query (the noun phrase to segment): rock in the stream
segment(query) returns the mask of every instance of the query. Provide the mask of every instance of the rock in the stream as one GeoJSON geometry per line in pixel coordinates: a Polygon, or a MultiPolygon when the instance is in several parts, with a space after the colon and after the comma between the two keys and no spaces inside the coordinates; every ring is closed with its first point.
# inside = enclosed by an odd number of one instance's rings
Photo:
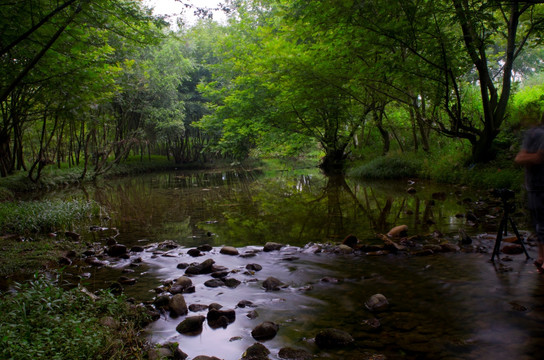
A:
{"type": "Polygon", "coordinates": [[[350,344],[354,342],[353,337],[348,333],[344,331],[336,329],[330,328],[321,331],[316,335],[315,340],[316,345],[321,348],[332,348],[345,346],[350,344]]]}
{"type": "Polygon", "coordinates": [[[285,245],[273,242],[268,242],[264,245],[263,250],[263,251],[267,252],[279,250],[285,245]]]}
{"type": "Polygon", "coordinates": [[[169,343],[159,346],[161,347],[151,349],[148,353],[148,359],[151,360],[169,359],[178,360],[183,360],[187,359],[188,355],[183,352],[179,347],[177,343],[169,343]]]}
{"type": "Polygon", "coordinates": [[[238,250],[234,247],[230,246],[224,246],[220,251],[221,254],[235,256],[239,255],[239,254],[238,250]]]}
{"type": "Polygon", "coordinates": [[[246,269],[252,271],[260,271],[262,270],[262,266],[258,264],[252,263],[253,264],[248,264],[246,265],[246,269]]]}
{"type": "Polygon", "coordinates": [[[501,250],[504,254],[511,255],[523,254],[523,249],[522,245],[518,244],[509,244],[511,245],[505,245],[501,250]]]}
{"type": "Polygon", "coordinates": [[[242,356],[241,360],[269,360],[268,356],[270,352],[265,346],[259,343],[254,344],[248,348],[246,350],[242,356]]]}
{"type": "Polygon", "coordinates": [[[263,283],[263,287],[268,291],[276,291],[280,290],[280,287],[284,285],[280,280],[274,277],[268,277],[263,283]]]}
{"type": "Polygon", "coordinates": [[[371,311],[375,312],[379,312],[387,310],[389,307],[389,303],[386,297],[382,294],[376,294],[372,296],[365,302],[365,306],[371,311]]]}
{"type": "Polygon", "coordinates": [[[213,356],[200,355],[195,357],[191,360],[222,360],[218,358],[214,356],[213,356]]]}
{"type": "Polygon", "coordinates": [[[208,252],[214,249],[213,248],[211,245],[207,244],[202,244],[204,245],[200,245],[196,248],[202,252],[208,252]]]}
{"type": "Polygon", "coordinates": [[[356,236],[352,234],[350,234],[343,240],[342,244],[348,246],[352,248],[355,248],[358,242],[358,240],[356,236]]]}
{"type": "Polygon", "coordinates": [[[237,307],[239,308],[252,307],[256,306],[251,301],[247,300],[242,300],[238,302],[237,307]]]}
{"type": "Polygon", "coordinates": [[[193,264],[188,267],[185,271],[186,274],[190,275],[194,275],[211,273],[213,265],[216,262],[212,259],[208,259],[203,262],[199,264],[193,264]]]}
{"type": "Polygon", "coordinates": [[[119,244],[114,244],[107,249],[107,254],[110,256],[115,257],[119,257],[124,255],[127,253],[127,249],[125,245],[119,244]]]}
{"type": "Polygon", "coordinates": [[[202,325],[206,318],[202,314],[197,316],[190,316],[185,319],[176,327],[176,331],[182,334],[187,335],[199,335],[202,331],[202,325]]]}
{"type": "Polygon", "coordinates": [[[406,236],[408,230],[408,226],[406,225],[398,225],[400,226],[393,227],[387,234],[387,236],[394,238],[400,237],[402,236],[406,236]]]}
{"type": "Polygon", "coordinates": [[[311,354],[304,350],[300,349],[296,349],[288,347],[287,347],[280,349],[280,350],[278,354],[279,358],[289,360],[309,360],[313,358],[312,354],[311,354]]]}
{"type": "Polygon", "coordinates": [[[215,288],[220,287],[225,285],[225,283],[223,280],[219,279],[209,279],[211,280],[207,280],[204,284],[206,287],[215,288]]]}
{"type": "Polygon", "coordinates": [[[200,250],[196,249],[189,249],[187,252],[188,255],[192,257],[198,257],[203,255],[200,250]]]}
{"type": "Polygon", "coordinates": [[[170,313],[173,317],[185,315],[188,313],[188,309],[184,296],[181,294],[176,294],[171,298],[169,299],[169,303],[168,305],[170,309],[170,313]]]}
{"type": "Polygon", "coordinates": [[[223,327],[225,328],[231,323],[235,321],[236,317],[235,311],[231,309],[224,310],[210,309],[207,315],[207,320],[210,327],[215,328],[223,327]]]}
{"type": "Polygon", "coordinates": [[[234,278],[228,278],[223,280],[226,286],[233,289],[237,287],[241,284],[241,281],[238,280],[234,278]]]}
{"type": "Polygon", "coordinates": [[[279,329],[279,325],[275,323],[268,321],[266,321],[260,324],[252,330],[251,334],[253,338],[259,341],[262,341],[269,340],[275,337],[279,329]]]}

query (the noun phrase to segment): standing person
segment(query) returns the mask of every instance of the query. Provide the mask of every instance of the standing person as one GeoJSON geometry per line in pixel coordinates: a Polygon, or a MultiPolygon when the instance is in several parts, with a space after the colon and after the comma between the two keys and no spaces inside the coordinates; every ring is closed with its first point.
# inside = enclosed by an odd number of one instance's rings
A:
{"type": "Polygon", "coordinates": [[[539,273],[544,273],[543,263],[544,265],[544,127],[541,123],[527,130],[524,136],[521,149],[514,159],[516,163],[525,167],[525,184],[528,195],[528,208],[530,210],[537,237],[538,249],[538,258],[534,263],[539,273]]]}

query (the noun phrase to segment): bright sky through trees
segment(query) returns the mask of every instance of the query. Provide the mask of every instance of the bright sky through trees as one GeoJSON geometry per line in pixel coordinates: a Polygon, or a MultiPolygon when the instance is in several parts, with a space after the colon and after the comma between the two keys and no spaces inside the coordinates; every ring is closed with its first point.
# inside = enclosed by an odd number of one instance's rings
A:
{"type": "MultiPolygon", "coordinates": [[[[153,13],[156,15],[165,15],[169,16],[168,20],[171,24],[175,24],[177,18],[182,17],[187,25],[192,25],[197,21],[197,17],[194,14],[194,8],[188,8],[183,4],[190,4],[196,7],[204,7],[214,9],[219,8],[218,4],[222,1],[216,0],[185,0],[181,1],[177,0],[144,0],[144,4],[154,9],[153,13]]],[[[226,17],[222,11],[214,11],[213,17],[216,21],[221,22],[225,21],[226,17]]]]}

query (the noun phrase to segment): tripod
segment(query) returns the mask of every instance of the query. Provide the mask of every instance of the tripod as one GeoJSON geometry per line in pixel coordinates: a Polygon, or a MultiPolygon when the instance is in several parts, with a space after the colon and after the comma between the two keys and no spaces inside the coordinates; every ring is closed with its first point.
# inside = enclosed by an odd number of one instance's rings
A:
{"type": "Polygon", "coordinates": [[[501,198],[503,205],[503,216],[500,223],[497,235],[491,260],[493,263],[495,255],[500,261],[499,255],[501,242],[503,237],[503,232],[505,236],[507,233],[507,226],[509,221],[518,241],[521,245],[524,252],[528,261],[530,258],[523,241],[519,233],[516,225],[514,221],[510,216],[510,213],[514,211],[515,207],[514,204],[508,202],[508,198],[513,198],[514,193],[511,190],[503,189],[500,190],[495,190],[493,195],[497,195],[501,198]]]}

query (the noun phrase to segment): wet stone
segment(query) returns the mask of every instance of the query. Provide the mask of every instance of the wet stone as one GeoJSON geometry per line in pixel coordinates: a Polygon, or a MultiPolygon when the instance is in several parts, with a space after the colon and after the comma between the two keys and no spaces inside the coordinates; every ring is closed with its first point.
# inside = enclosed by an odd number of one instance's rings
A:
{"type": "Polygon", "coordinates": [[[192,312],[198,312],[208,310],[208,305],[200,304],[192,304],[187,308],[192,312]]]}
{"type": "Polygon", "coordinates": [[[119,244],[115,244],[108,248],[107,253],[110,256],[115,257],[119,257],[126,254],[127,253],[127,249],[125,245],[119,244]]]}
{"type": "Polygon", "coordinates": [[[224,280],[225,285],[230,288],[234,288],[238,287],[241,283],[242,282],[234,278],[229,278],[224,280]]]}
{"type": "Polygon", "coordinates": [[[257,311],[253,310],[249,311],[246,315],[249,319],[255,319],[259,317],[259,315],[257,311]]]}
{"type": "Polygon", "coordinates": [[[258,264],[254,264],[255,263],[251,264],[247,264],[245,268],[248,270],[253,271],[260,271],[262,270],[262,266],[258,264]]]}
{"type": "Polygon", "coordinates": [[[251,346],[247,348],[242,357],[241,360],[264,360],[269,359],[268,356],[270,352],[265,346],[259,343],[256,343],[251,346]]]}
{"type": "Polygon", "coordinates": [[[242,308],[249,307],[253,307],[255,306],[252,301],[246,300],[240,300],[242,301],[238,302],[237,307],[242,308]]]}
{"type": "Polygon", "coordinates": [[[278,291],[283,284],[280,280],[274,277],[268,277],[263,283],[263,287],[268,291],[278,291]]]}
{"type": "Polygon", "coordinates": [[[131,247],[130,251],[133,252],[143,252],[144,250],[145,249],[141,246],[135,246],[131,247]]]}
{"type": "Polygon", "coordinates": [[[231,272],[227,270],[223,270],[225,271],[217,271],[212,273],[211,276],[214,278],[223,278],[227,276],[231,272]]]}
{"type": "Polygon", "coordinates": [[[211,273],[212,271],[212,267],[215,262],[211,259],[208,259],[203,262],[199,264],[191,264],[185,271],[186,274],[193,275],[204,274],[211,273]]]}
{"type": "Polygon", "coordinates": [[[177,265],[177,269],[185,269],[190,266],[189,265],[188,263],[187,263],[181,263],[177,265]]]}
{"type": "Polygon", "coordinates": [[[207,287],[214,288],[220,287],[225,285],[225,283],[223,280],[219,279],[212,279],[207,281],[203,284],[207,287]]]}
{"type": "Polygon", "coordinates": [[[251,334],[253,338],[259,341],[262,341],[269,340],[275,337],[279,329],[279,326],[275,323],[268,321],[267,321],[260,324],[252,330],[251,334]]]}
{"type": "Polygon", "coordinates": [[[185,299],[182,294],[177,294],[170,298],[169,300],[168,307],[170,308],[170,312],[171,316],[177,316],[186,315],[188,312],[188,310],[185,299]]]}
{"type": "Polygon", "coordinates": [[[238,250],[234,247],[230,246],[224,246],[220,251],[221,254],[235,256],[239,255],[239,254],[238,250]]]}
{"type": "Polygon", "coordinates": [[[203,255],[200,250],[196,249],[189,249],[187,252],[188,255],[194,257],[198,257],[203,255]]]}
{"type": "Polygon", "coordinates": [[[204,244],[199,246],[198,245],[197,249],[202,252],[208,252],[214,249],[213,248],[211,245],[207,244],[204,244]]]}
{"type": "Polygon", "coordinates": [[[263,250],[263,251],[267,252],[280,250],[284,245],[282,244],[277,243],[273,242],[268,242],[264,245],[263,250]]]}
{"type": "Polygon", "coordinates": [[[202,325],[206,318],[201,315],[197,316],[186,317],[181,323],[177,325],[176,330],[180,333],[186,335],[199,335],[202,331],[202,325]]]}

